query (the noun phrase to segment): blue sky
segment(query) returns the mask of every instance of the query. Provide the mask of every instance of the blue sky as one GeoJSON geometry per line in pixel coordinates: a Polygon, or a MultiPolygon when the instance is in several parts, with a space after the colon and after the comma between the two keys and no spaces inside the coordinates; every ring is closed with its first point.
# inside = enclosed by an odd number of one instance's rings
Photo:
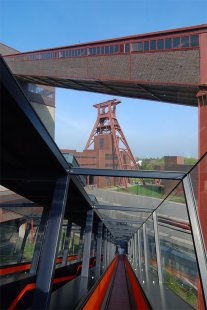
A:
{"type": "MultiPolygon", "coordinates": [[[[140,0],[96,0],[92,1],[86,0],[42,0],[38,1],[30,0],[0,0],[0,42],[11,46],[21,51],[26,51],[71,44],[117,37],[200,24],[207,22],[207,0],[202,0],[140,0]]],[[[135,156],[142,157],[152,157],[172,155],[197,156],[198,112],[196,108],[186,107],[127,98],[120,98],[122,102],[117,109],[118,118],[130,146],[135,156]]],[[[112,96],[67,90],[57,89],[56,100],[56,141],[59,146],[82,150],[86,142],[96,118],[96,110],[92,107],[94,103],[98,103],[113,98],[112,96]]]]}

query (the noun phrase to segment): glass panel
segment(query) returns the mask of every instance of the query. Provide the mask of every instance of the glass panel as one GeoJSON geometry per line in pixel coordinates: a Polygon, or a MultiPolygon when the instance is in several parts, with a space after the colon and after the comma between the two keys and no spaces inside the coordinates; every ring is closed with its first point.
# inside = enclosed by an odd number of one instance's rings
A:
{"type": "Polygon", "coordinates": [[[159,39],[158,41],[157,39],[157,49],[164,49],[164,40],[163,39],[159,39]]]}
{"type": "Polygon", "coordinates": [[[130,51],[130,44],[126,43],[128,44],[125,44],[125,53],[129,53],[130,51]]]}
{"type": "Polygon", "coordinates": [[[167,38],[166,40],[165,38],[165,49],[169,49],[172,48],[172,39],[171,38],[167,38]]]}
{"type": "Polygon", "coordinates": [[[119,51],[119,45],[117,44],[118,45],[114,45],[114,53],[118,53],[119,51]]]}
{"type": "Polygon", "coordinates": [[[112,46],[114,45],[110,46],[110,54],[113,54],[114,50],[114,46],[112,46]]]}
{"type": "Polygon", "coordinates": [[[157,277],[157,259],[156,254],[155,237],[153,220],[152,216],[150,216],[146,223],[146,227],[148,239],[148,243],[149,267],[149,272],[150,272],[155,276],[157,277]]]}
{"type": "Polygon", "coordinates": [[[27,261],[31,261],[33,254],[34,248],[37,238],[37,234],[39,226],[43,208],[37,205],[25,198],[1,186],[0,187],[0,206],[2,206],[0,209],[0,242],[1,246],[0,253],[0,264],[1,266],[10,264],[23,262],[27,261]]]}
{"type": "Polygon", "coordinates": [[[101,54],[105,54],[105,47],[101,47],[101,54]]]}
{"type": "Polygon", "coordinates": [[[184,201],[176,202],[175,198],[182,188],[180,184],[176,189],[158,209],[157,213],[158,217],[158,225],[161,253],[161,261],[164,280],[165,285],[175,293],[181,297],[184,301],[196,309],[198,306],[198,283],[199,277],[198,268],[190,225],[186,205],[184,201]]]}
{"type": "Polygon", "coordinates": [[[147,51],[149,50],[149,43],[150,42],[146,41],[144,43],[144,50],[147,51]]]}
{"type": "Polygon", "coordinates": [[[207,228],[206,230],[207,222],[207,208],[206,210],[207,202],[207,155],[205,155],[201,161],[194,167],[190,174],[196,202],[202,231],[204,242],[207,251],[207,228]]]}
{"type": "Polygon", "coordinates": [[[180,37],[175,37],[177,38],[173,38],[173,48],[180,48],[180,37]]]}
{"type": "Polygon", "coordinates": [[[197,35],[191,35],[190,38],[191,47],[195,47],[199,46],[199,36],[197,35]]]}
{"type": "Polygon", "coordinates": [[[151,40],[150,43],[150,50],[156,50],[156,40],[151,40]]]}
{"type": "Polygon", "coordinates": [[[189,36],[184,36],[186,37],[181,37],[181,47],[189,47],[189,36]]]}
{"type": "Polygon", "coordinates": [[[138,49],[138,43],[132,43],[132,51],[137,51],[138,49]]]}
{"type": "Polygon", "coordinates": [[[109,46],[105,46],[105,54],[109,54],[109,46]]]}

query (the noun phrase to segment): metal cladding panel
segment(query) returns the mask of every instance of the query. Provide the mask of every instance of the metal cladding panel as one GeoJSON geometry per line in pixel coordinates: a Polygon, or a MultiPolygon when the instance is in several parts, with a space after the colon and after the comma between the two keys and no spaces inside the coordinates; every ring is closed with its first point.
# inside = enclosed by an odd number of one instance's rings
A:
{"type": "Polygon", "coordinates": [[[198,49],[194,50],[175,51],[163,52],[146,53],[134,54],[132,56],[132,75],[131,80],[138,80],[154,82],[177,83],[199,83],[200,77],[200,59],[199,50],[198,49]]]}
{"type": "Polygon", "coordinates": [[[87,78],[87,58],[82,58],[75,58],[53,59],[33,61],[10,61],[8,57],[6,60],[10,68],[15,75],[25,75],[44,76],[57,77],[68,78],[66,77],[73,78],[87,78]]]}
{"type": "Polygon", "coordinates": [[[114,79],[129,80],[130,78],[130,55],[113,55],[111,56],[100,56],[88,57],[88,78],[105,79],[114,79]]]}

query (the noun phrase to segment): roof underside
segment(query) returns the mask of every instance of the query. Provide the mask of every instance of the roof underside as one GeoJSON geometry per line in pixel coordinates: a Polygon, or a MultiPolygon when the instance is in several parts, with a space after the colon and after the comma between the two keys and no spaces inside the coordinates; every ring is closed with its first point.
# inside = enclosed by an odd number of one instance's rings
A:
{"type": "Polygon", "coordinates": [[[170,103],[178,104],[197,107],[198,103],[197,102],[196,94],[198,93],[199,87],[192,85],[172,85],[144,83],[126,82],[122,82],[110,80],[94,80],[72,79],[68,79],[52,77],[38,76],[19,76],[15,76],[22,81],[57,87],[77,90],[81,91],[85,91],[101,93],[118,96],[142,99],[170,103]]]}

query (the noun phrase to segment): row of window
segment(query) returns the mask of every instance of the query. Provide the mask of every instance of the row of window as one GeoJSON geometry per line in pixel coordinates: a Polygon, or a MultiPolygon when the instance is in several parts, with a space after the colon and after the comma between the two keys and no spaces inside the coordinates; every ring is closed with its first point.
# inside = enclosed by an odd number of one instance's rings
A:
{"type": "Polygon", "coordinates": [[[199,40],[198,35],[193,35],[189,36],[177,37],[172,38],[160,39],[156,40],[144,41],[132,43],[132,47],[131,51],[134,52],[138,52],[155,50],[172,49],[186,48],[195,47],[199,46],[199,40]]]}
{"type": "Polygon", "coordinates": [[[55,51],[38,53],[33,53],[25,55],[20,55],[14,56],[14,59],[29,60],[35,60],[57,58],[78,57],[98,55],[108,55],[122,53],[140,52],[162,50],[188,48],[199,47],[199,35],[189,35],[191,36],[186,36],[169,38],[153,40],[146,40],[129,43],[118,44],[102,46],[98,46],[90,48],[72,49],[67,49],[59,51],[55,51]]]}

